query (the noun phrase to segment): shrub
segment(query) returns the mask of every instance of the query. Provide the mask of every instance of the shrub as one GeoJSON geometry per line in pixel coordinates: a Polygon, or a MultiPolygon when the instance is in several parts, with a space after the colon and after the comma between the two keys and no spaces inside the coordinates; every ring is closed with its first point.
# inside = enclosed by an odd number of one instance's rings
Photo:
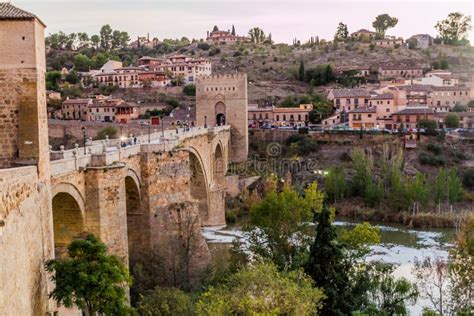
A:
{"type": "Polygon", "coordinates": [[[116,138],[117,133],[117,129],[115,127],[111,126],[107,126],[99,131],[94,139],[97,140],[101,140],[106,139],[106,137],[107,135],[110,139],[115,138],[116,138]]]}
{"type": "Polygon", "coordinates": [[[210,49],[211,46],[207,43],[206,43],[202,42],[204,43],[199,43],[197,46],[199,49],[204,50],[206,51],[210,49]]]}
{"type": "Polygon", "coordinates": [[[183,89],[183,93],[188,96],[195,96],[196,94],[196,86],[193,84],[187,84],[183,89]]]}
{"type": "Polygon", "coordinates": [[[157,288],[149,294],[141,298],[137,309],[140,315],[193,315],[193,303],[190,296],[181,290],[173,288],[157,288]]]}
{"type": "Polygon", "coordinates": [[[307,127],[302,127],[298,129],[298,133],[301,134],[305,135],[309,133],[309,128],[307,127]]]}
{"type": "Polygon", "coordinates": [[[474,168],[467,169],[463,176],[463,185],[466,187],[470,188],[474,188],[474,168]]]}
{"type": "Polygon", "coordinates": [[[434,143],[429,143],[427,146],[427,150],[431,152],[436,155],[439,155],[441,153],[442,149],[443,148],[439,145],[434,143]]]}
{"type": "Polygon", "coordinates": [[[221,51],[221,49],[219,48],[214,48],[210,49],[208,55],[211,56],[209,57],[214,56],[220,53],[221,51]]]}
{"type": "Polygon", "coordinates": [[[445,116],[444,121],[444,123],[447,128],[458,128],[460,123],[460,120],[458,115],[454,113],[449,113],[445,116]]]}
{"type": "Polygon", "coordinates": [[[180,105],[178,100],[173,98],[169,98],[166,102],[174,108],[180,107],[178,106],[180,105]]]}
{"type": "Polygon", "coordinates": [[[434,166],[441,166],[446,164],[446,159],[444,156],[440,155],[435,156],[435,155],[425,152],[424,152],[419,155],[419,159],[420,163],[427,165],[434,166]]]}

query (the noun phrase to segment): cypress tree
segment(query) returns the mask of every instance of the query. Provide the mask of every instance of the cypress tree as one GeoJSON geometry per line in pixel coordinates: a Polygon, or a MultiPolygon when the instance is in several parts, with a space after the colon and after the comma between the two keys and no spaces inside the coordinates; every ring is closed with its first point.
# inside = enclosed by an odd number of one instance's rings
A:
{"type": "Polygon", "coordinates": [[[337,234],[335,228],[331,223],[330,215],[330,211],[326,206],[317,216],[316,236],[313,245],[311,246],[309,259],[305,267],[305,272],[312,277],[317,287],[323,288],[326,298],[323,303],[323,309],[319,311],[321,315],[350,315],[353,309],[351,290],[351,283],[349,279],[348,272],[350,267],[347,259],[344,253],[344,247],[337,242],[337,234]]]}
{"type": "Polygon", "coordinates": [[[235,36],[236,34],[234,25],[232,25],[232,30],[231,35],[235,36]]]}
{"type": "Polygon", "coordinates": [[[298,78],[300,81],[304,81],[305,76],[305,72],[303,60],[302,62],[301,60],[299,68],[298,78]]]}

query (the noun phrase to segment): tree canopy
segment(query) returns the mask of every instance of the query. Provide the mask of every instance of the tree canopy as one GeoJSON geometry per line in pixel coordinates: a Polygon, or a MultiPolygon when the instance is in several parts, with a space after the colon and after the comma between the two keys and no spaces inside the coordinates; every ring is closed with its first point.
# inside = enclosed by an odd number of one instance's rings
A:
{"type": "Polygon", "coordinates": [[[382,15],[378,15],[372,24],[372,25],[378,34],[378,35],[381,39],[385,37],[385,33],[388,28],[391,28],[396,26],[398,22],[398,18],[394,17],[389,16],[391,15],[385,14],[380,14],[382,15]]]}
{"type": "Polygon", "coordinates": [[[210,288],[201,296],[196,306],[197,315],[314,315],[321,307],[321,302],[324,297],[322,291],[317,288],[313,287],[313,281],[300,270],[288,272],[279,272],[275,265],[258,263],[242,269],[228,278],[226,282],[210,288]]]}
{"type": "Polygon", "coordinates": [[[468,42],[467,37],[468,33],[471,28],[471,16],[466,16],[459,12],[449,13],[447,18],[438,22],[435,26],[436,30],[438,31],[440,36],[446,44],[464,44],[468,42]]]}
{"type": "Polygon", "coordinates": [[[52,274],[51,278],[55,283],[55,289],[50,293],[50,297],[66,307],[76,306],[91,316],[95,313],[102,313],[106,315],[123,315],[128,309],[127,302],[126,287],[132,282],[126,267],[118,257],[107,254],[107,248],[98,238],[93,235],[89,235],[84,239],[74,240],[68,247],[68,257],[65,259],[57,259],[49,260],[46,264],[46,270],[52,274]]]}

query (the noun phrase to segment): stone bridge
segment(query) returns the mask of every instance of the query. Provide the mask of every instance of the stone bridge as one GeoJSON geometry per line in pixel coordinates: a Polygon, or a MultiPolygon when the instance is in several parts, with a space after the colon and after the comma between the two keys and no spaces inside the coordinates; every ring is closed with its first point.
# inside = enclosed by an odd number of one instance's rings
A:
{"type": "Polygon", "coordinates": [[[147,255],[158,253],[163,262],[163,274],[171,273],[173,261],[179,253],[183,238],[192,238],[193,255],[190,261],[191,270],[202,271],[210,262],[210,254],[205,240],[201,233],[201,226],[225,225],[225,174],[229,159],[231,126],[218,126],[208,128],[196,127],[186,132],[166,131],[138,137],[134,139],[88,141],[86,147],[50,152],[50,162],[39,174],[37,166],[0,169],[0,285],[0,315],[42,313],[46,311],[57,311],[54,302],[46,298],[54,285],[48,282],[48,276],[43,268],[46,260],[64,255],[67,246],[71,241],[89,232],[101,238],[111,253],[117,255],[132,268],[135,263],[147,260],[147,255]],[[10,302],[7,293],[16,298],[10,302]]]}
{"type": "Polygon", "coordinates": [[[230,126],[208,128],[196,127],[186,132],[168,131],[137,137],[136,144],[134,139],[110,140],[87,142],[87,146],[66,151],[51,152],[50,172],[51,176],[51,190],[54,236],[56,256],[61,256],[70,241],[86,232],[93,233],[101,238],[106,244],[111,252],[131,262],[138,260],[142,254],[162,245],[169,236],[177,230],[180,220],[173,221],[168,215],[176,205],[190,205],[197,210],[199,226],[225,225],[225,171],[227,170],[230,135],[230,126]],[[127,144],[124,148],[120,143],[127,144]]]}

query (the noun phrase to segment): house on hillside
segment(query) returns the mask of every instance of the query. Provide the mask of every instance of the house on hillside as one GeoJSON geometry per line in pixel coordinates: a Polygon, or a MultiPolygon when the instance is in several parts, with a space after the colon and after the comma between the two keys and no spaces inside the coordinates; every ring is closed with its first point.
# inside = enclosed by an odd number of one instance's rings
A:
{"type": "Polygon", "coordinates": [[[377,34],[376,32],[373,32],[366,29],[361,29],[357,31],[352,33],[351,32],[351,37],[356,40],[361,41],[365,40],[363,39],[371,40],[375,39],[375,38],[377,34]]]}
{"type": "Polygon", "coordinates": [[[236,34],[232,34],[230,30],[226,31],[219,30],[215,30],[210,32],[208,30],[207,34],[206,41],[210,43],[216,44],[221,43],[234,43],[238,41],[243,42],[249,42],[250,40],[248,37],[235,35],[236,34]]]}
{"type": "Polygon", "coordinates": [[[421,49],[425,49],[429,48],[432,44],[433,42],[433,38],[428,34],[415,34],[417,35],[413,35],[410,39],[414,39],[416,42],[416,43],[415,47],[421,49]]]}
{"type": "Polygon", "coordinates": [[[400,38],[396,39],[391,39],[388,38],[384,39],[378,39],[373,41],[373,42],[376,47],[387,48],[398,48],[403,46],[403,39],[400,38]]]}
{"type": "Polygon", "coordinates": [[[333,101],[333,105],[334,109],[338,112],[347,112],[352,110],[360,106],[368,105],[368,100],[371,96],[370,92],[364,89],[334,89],[329,92],[328,96],[328,100],[333,101]]]}
{"type": "Polygon", "coordinates": [[[414,66],[406,65],[381,65],[378,72],[379,76],[379,79],[390,78],[398,79],[407,78],[415,78],[423,76],[423,69],[421,65],[412,65],[414,66]]]}
{"type": "Polygon", "coordinates": [[[404,109],[393,114],[392,119],[395,126],[402,126],[405,128],[410,129],[417,128],[420,120],[435,120],[435,114],[434,110],[428,107],[424,106],[413,106],[411,107],[407,107],[404,109]]]}

